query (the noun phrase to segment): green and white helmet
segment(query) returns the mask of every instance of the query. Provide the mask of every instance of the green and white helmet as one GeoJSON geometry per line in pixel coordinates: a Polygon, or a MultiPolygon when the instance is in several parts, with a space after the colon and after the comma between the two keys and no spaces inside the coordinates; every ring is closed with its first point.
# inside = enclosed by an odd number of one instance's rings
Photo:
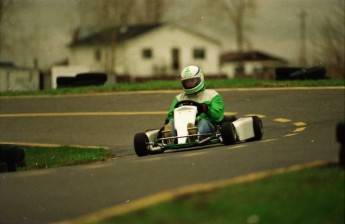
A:
{"type": "Polygon", "coordinates": [[[184,68],[181,73],[181,82],[184,90],[187,95],[189,95],[194,94],[205,89],[204,80],[204,76],[199,67],[195,66],[188,66],[184,68]]]}

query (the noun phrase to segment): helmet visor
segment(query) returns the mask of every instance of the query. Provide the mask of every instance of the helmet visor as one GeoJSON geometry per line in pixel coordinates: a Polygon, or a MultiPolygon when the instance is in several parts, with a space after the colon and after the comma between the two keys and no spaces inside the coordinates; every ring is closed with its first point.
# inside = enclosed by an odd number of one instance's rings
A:
{"type": "Polygon", "coordinates": [[[201,78],[200,77],[196,77],[194,78],[182,80],[182,84],[184,89],[192,89],[199,85],[201,81],[201,78]]]}

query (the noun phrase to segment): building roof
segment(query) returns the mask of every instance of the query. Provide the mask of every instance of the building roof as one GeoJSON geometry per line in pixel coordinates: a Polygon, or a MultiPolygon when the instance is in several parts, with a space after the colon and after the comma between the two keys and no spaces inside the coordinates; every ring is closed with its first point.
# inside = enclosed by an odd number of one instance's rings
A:
{"type": "Polygon", "coordinates": [[[114,27],[105,29],[101,31],[82,38],[75,38],[69,46],[71,47],[94,44],[110,44],[115,41],[120,42],[125,41],[138,36],[156,28],[162,25],[158,24],[146,24],[144,25],[138,25],[118,26],[114,27]]]}
{"type": "Polygon", "coordinates": [[[227,52],[221,55],[221,63],[229,62],[248,61],[275,61],[288,62],[284,59],[279,57],[273,56],[263,52],[259,51],[249,51],[247,52],[227,52]]]}
{"type": "MultiPolygon", "coordinates": [[[[69,46],[71,47],[100,44],[103,45],[108,45],[114,42],[119,43],[126,41],[163,26],[168,24],[136,24],[138,25],[118,26],[109,28],[87,35],[80,35],[83,33],[77,33],[81,30],[79,28],[74,35],[74,39],[69,46]]],[[[219,45],[220,43],[219,41],[210,37],[200,33],[192,29],[188,29],[184,27],[177,24],[169,24],[175,27],[178,27],[190,33],[206,39],[215,43],[219,45]]]]}

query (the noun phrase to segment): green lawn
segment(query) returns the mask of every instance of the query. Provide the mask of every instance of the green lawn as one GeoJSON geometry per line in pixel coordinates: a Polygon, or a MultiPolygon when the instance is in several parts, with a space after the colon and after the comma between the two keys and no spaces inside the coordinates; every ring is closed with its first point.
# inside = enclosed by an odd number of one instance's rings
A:
{"type": "Polygon", "coordinates": [[[254,182],[229,186],[212,192],[193,194],[179,198],[173,201],[162,203],[152,207],[108,220],[99,222],[103,224],[110,223],[164,223],[168,224],[183,223],[230,223],[234,224],[253,223],[264,223],[295,224],[299,223],[318,224],[327,224],[344,223],[344,170],[334,165],[330,165],[319,168],[312,168],[290,173],[270,177],[254,182]]]}
{"type": "Polygon", "coordinates": [[[91,148],[82,148],[66,146],[60,147],[50,147],[45,148],[41,147],[27,147],[25,150],[25,157],[26,167],[19,168],[19,170],[28,170],[48,168],[58,167],[89,163],[109,159],[114,157],[111,151],[101,148],[97,149],[91,148]]]}
{"type": "MultiPolygon", "coordinates": [[[[15,96],[38,95],[60,95],[73,94],[96,93],[127,91],[150,90],[181,90],[181,84],[179,80],[154,81],[149,81],[141,83],[120,83],[112,85],[100,86],[83,87],[71,88],[67,88],[47,90],[37,91],[15,91],[1,92],[0,96],[15,96]]],[[[314,80],[279,81],[263,79],[245,78],[237,78],[235,79],[209,80],[205,82],[207,88],[230,88],[253,87],[300,87],[329,86],[345,86],[345,79],[336,79],[314,80]]]]}

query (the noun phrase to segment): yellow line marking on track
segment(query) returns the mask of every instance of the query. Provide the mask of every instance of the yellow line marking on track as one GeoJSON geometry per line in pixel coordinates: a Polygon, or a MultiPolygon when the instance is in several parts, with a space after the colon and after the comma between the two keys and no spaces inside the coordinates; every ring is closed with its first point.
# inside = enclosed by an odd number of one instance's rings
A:
{"type": "MultiPolygon", "coordinates": [[[[167,115],[168,111],[141,111],[135,112],[125,111],[123,112],[72,112],[42,113],[28,113],[8,114],[0,114],[0,118],[9,118],[28,117],[56,117],[77,116],[128,116],[149,115],[167,115]]],[[[234,112],[225,112],[225,115],[235,115],[238,113],[234,112]]]]}
{"type": "Polygon", "coordinates": [[[297,127],[306,126],[306,123],[302,122],[296,122],[293,124],[297,127]]]}
{"type": "Polygon", "coordinates": [[[267,115],[257,114],[246,114],[248,115],[243,115],[247,117],[256,116],[260,118],[265,118],[266,116],[267,115]]]}
{"type": "Polygon", "coordinates": [[[206,154],[206,152],[193,152],[191,153],[187,153],[180,156],[182,157],[189,157],[201,155],[206,154]]]}
{"type": "MultiPolygon", "coordinates": [[[[43,98],[62,98],[79,97],[100,96],[123,95],[147,94],[170,94],[175,93],[177,94],[181,92],[181,90],[143,90],[139,91],[123,91],[115,92],[97,93],[93,92],[93,93],[68,94],[62,95],[46,95],[24,96],[0,96],[0,99],[8,99],[43,98]]],[[[240,88],[217,88],[214,90],[221,92],[249,91],[278,91],[301,90],[340,90],[345,89],[345,86],[331,86],[329,87],[256,87],[252,87],[248,88],[244,87],[240,88]]]]}
{"type": "Polygon", "coordinates": [[[104,168],[112,166],[112,164],[110,163],[100,162],[96,162],[98,163],[87,165],[83,165],[77,168],[80,170],[92,170],[104,168]]]}
{"type": "Polygon", "coordinates": [[[238,113],[236,112],[224,112],[224,115],[229,115],[227,116],[232,115],[236,115],[238,113]]]}
{"type": "Polygon", "coordinates": [[[152,111],[132,112],[125,111],[123,112],[69,112],[49,113],[30,113],[10,114],[0,114],[0,118],[3,117],[3,118],[16,117],[52,117],[73,116],[122,116],[151,115],[167,115],[167,111],[152,111]]]}
{"type": "Polygon", "coordinates": [[[265,142],[269,142],[279,140],[276,138],[272,139],[261,140],[260,142],[265,143],[265,142]]]}
{"type": "Polygon", "coordinates": [[[163,159],[160,157],[153,157],[149,158],[140,158],[139,160],[139,158],[133,161],[134,162],[146,162],[157,161],[163,159]]]}
{"type": "Polygon", "coordinates": [[[228,149],[237,149],[242,148],[248,146],[244,144],[240,144],[242,145],[238,145],[227,148],[228,149]]]}
{"type": "Polygon", "coordinates": [[[143,209],[156,204],[164,202],[173,200],[179,197],[197,193],[200,192],[211,192],[224,187],[233,185],[238,184],[248,183],[261,180],[268,177],[291,172],[295,172],[307,168],[319,167],[328,163],[324,161],[314,161],[308,163],[290,166],[291,167],[280,168],[259,172],[233,178],[222,180],[206,183],[190,185],[191,186],[185,186],[171,190],[166,191],[129,202],[129,203],[122,204],[107,208],[101,210],[97,212],[79,217],[74,219],[61,221],[56,223],[65,224],[76,223],[97,223],[104,220],[118,216],[123,215],[143,209]]]}
{"type": "Polygon", "coordinates": [[[345,87],[343,86],[333,86],[325,87],[319,86],[321,87],[252,87],[246,88],[248,87],[236,88],[216,88],[215,90],[219,91],[220,92],[242,91],[280,91],[299,90],[340,90],[345,89],[345,87]]]}
{"type": "Polygon", "coordinates": [[[67,146],[80,148],[97,149],[101,148],[105,149],[109,149],[109,147],[101,146],[94,146],[76,145],[70,145],[52,144],[40,143],[36,143],[18,142],[0,142],[0,144],[15,145],[21,146],[36,147],[49,147],[53,148],[67,146]]]}
{"type": "Polygon", "coordinates": [[[277,118],[272,121],[284,123],[292,121],[290,119],[282,118],[277,118]]]}
{"type": "Polygon", "coordinates": [[[292,132],[296,133],[297,132],[301,132],[305,130],[307,128],[305,127],[299,127],[301,128],[297,128],[292,132]]]}
{"type": "Polygon", "coordinates": [[[282,137],[289,137],[299,134],[297,133],[293,133],[285,135],[282,137]]]}
{"type": "Polygon", "coordinates": [[[26,177],[30,177],[41,176],[50,174],[54,172],[54,169],[44,169],[40,170],[36,170],[28,171],[17,172],[15,173],[15,177],[20,177],[18,178],[26,177]]]}

